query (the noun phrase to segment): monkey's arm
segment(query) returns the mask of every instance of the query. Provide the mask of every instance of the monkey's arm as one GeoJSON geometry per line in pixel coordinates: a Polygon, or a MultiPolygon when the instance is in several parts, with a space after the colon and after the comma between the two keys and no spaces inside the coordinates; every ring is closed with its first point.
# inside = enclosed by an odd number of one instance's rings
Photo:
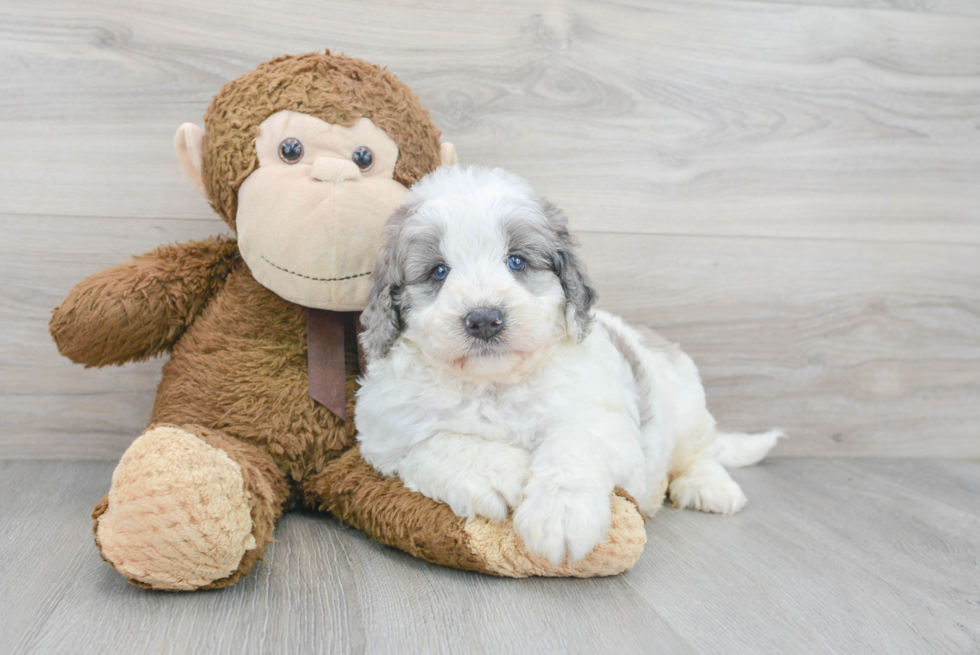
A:
{"type": "Polygon", "coordinates": [[[512,519],[501,522],[478,516],[472,521],[456,516],[450,507],[408,489],[397,477],[385,477],[362,459],[358,445],[331,462],[320,472],[303,483],[307,505],[330,512],[344,523],[359,529],[370,538],[436,564],[508,577],[546,576],[551,577],[589,577],[615,575],[631,568],[641,555],[646,541],[644,522],[635,501],[620,488],[611,498],[611,525],[606,539],[582,560],[555,565],[543,557],[527,551],[514,529],[512,519]]]}
{"type": "Polygon", "coordinates": [[[98,366],[144,360],[169,350],[224,282],[237,257],[237,241],[226,237],[212,237],[205,240],[162,246],[131,261],[91,275],[76,285],[61,305],[54,310],[49,329],[61,353],[76,363],[98,366]]]}

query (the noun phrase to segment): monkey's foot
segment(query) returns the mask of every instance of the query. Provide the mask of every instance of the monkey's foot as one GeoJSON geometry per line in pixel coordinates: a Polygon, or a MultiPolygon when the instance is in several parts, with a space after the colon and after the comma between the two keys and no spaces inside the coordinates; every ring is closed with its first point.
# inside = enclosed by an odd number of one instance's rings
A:
{"type": "Polygon", "coordinates": [[[581,560],[570,564],[567,559],[556,566],[543,557],[528,552],[514,529],[512,517],[500,522],[478,517],[471,521],[455,515],[450,507],[408,489],[395,477],[384,477],[361,458],[359,447],[355,447],[327,465],[322,472],[305,483],[309,505],[332,513],[345,523],[357,528],[370,538],[436,564],[508,577],[550,576],[594,577],[615,575],[630,569],[641,555],[646,541],[644,521],[635,501],[621,489],[611,496],[611,526],[606,538],[581,560]]]}
{"type": "Polygon", "coordinates": [[[250,508],[251,495],[246,487],[241,465],[221,449],[210,445],[191,432],[172,426],[161,426],[149,430],[133,442],[122,458],[113,475],[110,492],[94,511],[96,540],[104,559],[125,576],[137,584],[163,590],[191,590],[207,586],[235,574],[247,552],[257,548],[250,508]]]}
{"type": "Polygon", "coordinates": [[[592,577],[616,575],[632,568],[642,553],[646,540],[644,522],[633,499],[619,489],[611,498],[612,519],[607,537],[582,559],[570,564],[567,558],[560,564],[553,564],[546,557],[529,552],[515,531],[512,518],[503,523],[478,518],[466,524],[464,529],[470,539],[469,547],[483,562],[490,573],[503,576],[519,578],[533,576],[556,577],[592,577]]]}

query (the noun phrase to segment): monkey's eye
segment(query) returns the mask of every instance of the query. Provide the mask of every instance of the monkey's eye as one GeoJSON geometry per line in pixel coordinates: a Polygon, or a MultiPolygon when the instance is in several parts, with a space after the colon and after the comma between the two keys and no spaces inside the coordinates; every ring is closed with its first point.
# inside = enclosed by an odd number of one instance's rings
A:
{"type": "Polygon", "coordinates": [[[450,271],[450,270],[447,266],[443,264],[439,264],[433,269],[431,274],[433,279],[437,281],[444,281],[447,277],[450,271]]]}
{"type": "Polygon", "coordinates": [[[519,272],[524,270],[526,265],[525,260],[521,257],[517,255],[511,255],[508,257],[507,264],[510,271],[519,272]]]}
{"type": "Polygon", "coordinates": [[[279,155],[282,161],[288,164],[295,164],[303,157],[304,151],[302,143],[298,140],[294,138],[287,138],[280,143],[279,150],[279,155]]]}
{"type": "Polygon", "coordinates": [[[373,153],[371,149],[365,146],[360,146],[351,154],[351,159],[358,167],[362,171],[366,171],[372,167],[373,163],[373,153]]]}

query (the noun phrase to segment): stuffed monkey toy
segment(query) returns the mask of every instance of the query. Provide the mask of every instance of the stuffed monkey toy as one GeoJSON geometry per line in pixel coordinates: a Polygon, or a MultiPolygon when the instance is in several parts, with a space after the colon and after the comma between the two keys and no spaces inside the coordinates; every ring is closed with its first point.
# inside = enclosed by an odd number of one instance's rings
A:
{"type": "Polygon", "coordinates": [[[437,564],[510,577],[614,575],[633,566],[645,543],[644,524],[629,497],[612,495],[613,523],[609,538],[582,561],[556,566],[525,551],[511,524],[457,518],[449,508],[380,475],[360,458],[352,420],[359,365],[356,313],[366,304],[383,225],[410,185],[441,164],[455,164],[456,156],[412,91],[392,74],[372,64],[328,52],[272,59],[224,86],[206,110],[204,131],[188,122],[178,129],[174,144],[184,173],[237,235],[164,246],[82,280],[54,312],[50,328],[61,354],[87,366],[119,365],[169,353],[147,429],[130,445],[113,473],[110,490],[93,511],[95,540],[102,557],[134,585],[163,590],[209,589],[233,584],[261,558],[281,514],[299,506],[326,511],[373,539],[437,564]]]}

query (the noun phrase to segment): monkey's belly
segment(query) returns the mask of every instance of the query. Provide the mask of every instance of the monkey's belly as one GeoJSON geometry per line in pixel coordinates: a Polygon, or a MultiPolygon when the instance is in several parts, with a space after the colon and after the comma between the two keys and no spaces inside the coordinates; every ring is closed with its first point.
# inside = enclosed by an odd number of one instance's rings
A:
{"type": "MultiPolygon", "coordinates": [[[[224,286],[178,341],[164,370],[150,423],[199,424],[265,448],[295,482],[318,470],[355,443],[353,421],[342,421],[308,396],[307,337],[307,315],[303,307],[285,301],[256,283],[243,263],[238,265],[224,286]]],[[[347,353],[348,399],[352,399],[356,384],[356,348],[347,353]]],[[[353,408],[349,404],[348,416],[353,417],[353,408]]]]}

